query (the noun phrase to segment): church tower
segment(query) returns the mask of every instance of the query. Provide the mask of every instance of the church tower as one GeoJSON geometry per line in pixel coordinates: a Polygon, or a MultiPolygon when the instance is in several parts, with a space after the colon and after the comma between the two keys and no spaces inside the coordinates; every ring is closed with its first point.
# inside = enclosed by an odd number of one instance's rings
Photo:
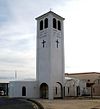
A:
{"type": "Polygon", "coordinates": [[[63,24],[64,18],[51,11],[47,12],[47,13],[40,16],[36,18],[37,22],[37,55],[36,59],[37,57],[36,63],[37,61],[36,75],[37,73],[37,81],[39,81],[39,86],[40,98],[46,98],[51,99],[61,97],[63,97],[64,79],[64,33],[63,24]]]}

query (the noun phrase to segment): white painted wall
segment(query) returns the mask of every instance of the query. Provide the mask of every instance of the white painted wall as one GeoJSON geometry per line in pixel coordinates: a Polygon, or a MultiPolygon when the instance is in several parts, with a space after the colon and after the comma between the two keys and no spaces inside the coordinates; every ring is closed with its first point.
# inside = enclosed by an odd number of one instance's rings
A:
{"type": "MultiPolygon", "coordinates": [[[[39,85],[42,85],[40,84],[45,83],[49,86],[50,82],[50,41],[49,43],[50,39],[50,28],[48,27],[47,29],[40,30],[40,21],[43,20],[43,22],[45,18],[48,18],[49,21],[49,16],[48,15],[46,16],[41,18],[37,20],[37,56],[36,54],[37,58],[37,67],[36,65],[37,69],[36,71],[37,77],[37,81],[39,81],[39,85]],[[45,40],[46,42],[44,47],[43,49],[42,41],[45,40]]],[[[49,24],[47,25],[49,26],[49,24]]]]}
{"type": "Polygon", "coordinates": [[[80,88],[80,95],[78,96],[82,96],[83,94],[84,92],[84,94],[87,93],[86,84],[87,83],[83,80],[79,80],[74,78],[72,79],[66,79],[65,82],[65,96],[77,96],[77,86],[81,87],[80,88]],[[69,91],[68,93],[68,89],[69,87],[69,91]]]}
{"type": "Polygon", "coordinates": [[[38,82],[36,81],[10,81],[9,86],[9,96],[12,97],[25,97],[34,98],[38,98],[39,96],[39,91],[37,90],[39,90],[38,86],[38,82]],[[22,87],[25,86],[26,88],[26,96],[22,96],[22,87]]]}

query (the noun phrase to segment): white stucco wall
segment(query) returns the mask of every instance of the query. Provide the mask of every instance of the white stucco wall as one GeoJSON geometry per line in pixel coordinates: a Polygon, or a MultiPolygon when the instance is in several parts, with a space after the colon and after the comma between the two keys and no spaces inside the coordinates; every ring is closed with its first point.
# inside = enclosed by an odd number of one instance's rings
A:
{"type": "Polygon", "coordinates": [[[82,95],[87,93],[86,86],[86,82],[83,80],[81,80],[73,78],[71,79],[66,79],[65,82],[65,96],[77,96],[77,87],[81,88],[80,89],[79,94],[79,96],[83,96],[82,95]],[[69,91],[68,92],[68,90],[69,90],[69,91]]]}
{"type": "Polygon", "coordinates": [[[38,82],[36,81],[10,81],[9,86],[9,97],[25,97],[34,98],[38,98],[39,97],[39,93],[38,82]],[[22,88],[23,86],[26,87],[26,96],[22,96],[22,88]]]}

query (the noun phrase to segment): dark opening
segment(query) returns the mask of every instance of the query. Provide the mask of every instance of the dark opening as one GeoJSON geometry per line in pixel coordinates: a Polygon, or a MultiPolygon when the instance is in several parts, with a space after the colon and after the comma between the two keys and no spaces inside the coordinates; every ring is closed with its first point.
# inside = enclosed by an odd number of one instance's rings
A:
{"type": "Polygon", "coordinates": [[[62,22],[58,21],[58,30],[61,30],[61,23],[62,22]]]}
{"type": "Polygon", "coordinates": [[[40,86],[40,98],[42,98],[47,99],[48,97],[48,85],[46,83],[42,83],[40,86]]]}
{"type": "Polygon", "coordinates": [[[44,28],[48,28],[48,19],[46,18],[44,22],[44,28]]]}
{"type": "Polygon", "coordinates": [[[26,96],[26,87],[24,85],[22,88],[22,96],[26,96]]]}
{"type": "Polygon", "coordinates": [[[69,93],[69,86],[68,88],[68,95],[69,93]]]}
{"type": "Polygon", "coordinates": [[[40,23],[40,30],[43,30],[43,20],[41,20],[40,23]]]}
{"type": "Polygon", "coordinates": [[[56,88],[56,95],[57,93],[57,86],[56,88]]]}
{"type": "Polygon", "coordinates": [[[57,19],[53,18],[53,28],[57,29],[56,28],[56,20],[57,19]]]}
{"type": "Polygon", "coordinates": [[[65,85],[64,87],[64,98],[65,96],[65,85]]]}
{"type": "Polygon", "coordinates": [[[95,84],[93,83],[86,83],[86,87],[90,87],[95,84]]]}

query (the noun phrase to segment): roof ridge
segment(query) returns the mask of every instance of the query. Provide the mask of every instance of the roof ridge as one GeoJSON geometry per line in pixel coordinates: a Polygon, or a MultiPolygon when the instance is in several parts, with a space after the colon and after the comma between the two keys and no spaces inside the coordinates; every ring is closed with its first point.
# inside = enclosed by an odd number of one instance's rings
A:
{"type": "Polygon", "coordinates": [[[100,74],[100,72],[81,72],[79,73],[65,73],[65,75],[74,75],[87,74],[100,74]]]}

